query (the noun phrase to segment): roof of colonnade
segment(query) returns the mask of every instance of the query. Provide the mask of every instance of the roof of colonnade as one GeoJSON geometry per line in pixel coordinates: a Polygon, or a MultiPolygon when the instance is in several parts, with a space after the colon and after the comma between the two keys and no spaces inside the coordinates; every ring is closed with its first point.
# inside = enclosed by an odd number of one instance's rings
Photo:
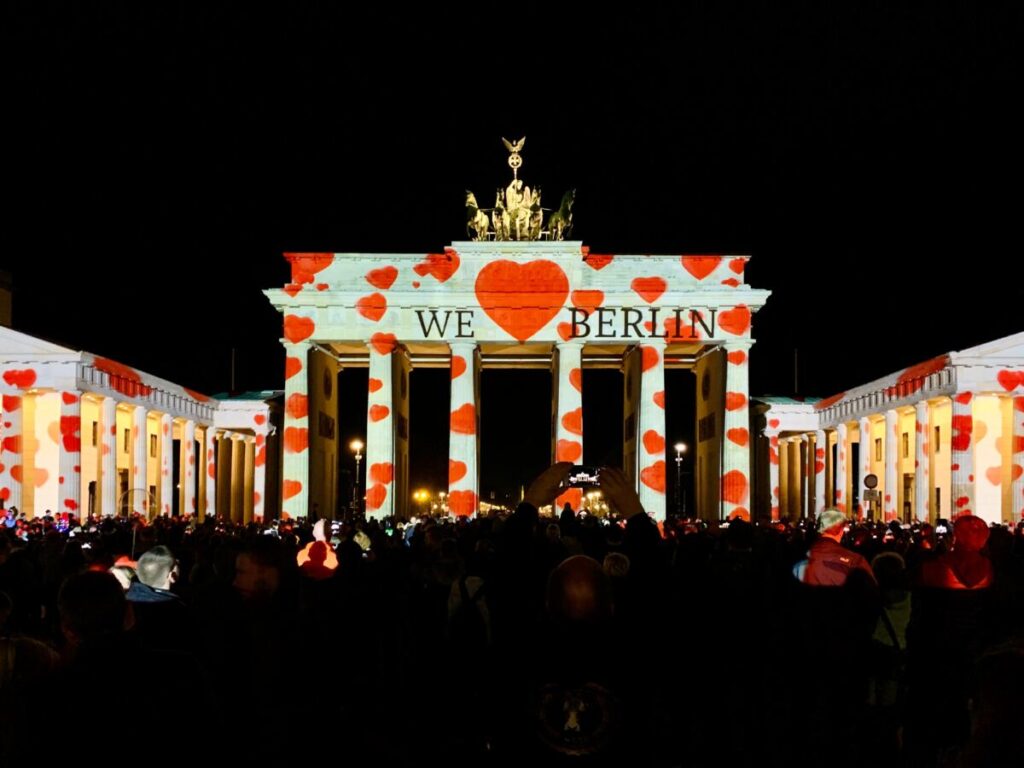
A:
{"type": "Polygon", "coordinates": [[[663,337],[670,342],[724,342],[750,338],[752,314],[763,306],[771,292],[752,288],[743,281],[748,256],[706,255],[629,255],[593,254],[579,242],[457,242],[439,254],[299,253],[285,254],[291,265],[291,283],[264,293],[284,315],[284,336],[289,342],[391,339],[406,341],[544,342],[555,343],[575,339],[602,344],[663,337]]]}

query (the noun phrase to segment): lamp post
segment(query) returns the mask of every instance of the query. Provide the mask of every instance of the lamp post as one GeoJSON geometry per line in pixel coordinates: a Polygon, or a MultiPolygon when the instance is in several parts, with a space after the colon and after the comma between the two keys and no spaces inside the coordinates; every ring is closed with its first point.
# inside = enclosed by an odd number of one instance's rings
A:
{"type": "Polygon", "coordinates": [[[677,515],[684,518],[686,513],[685,492],[682,483],[682,469],[683,457],[687,448],[686,444],[682,442],[677,442],[674,447],[676,452],[676,457],[675,459],[677,471],[676,484],[676,499],[677,515]]]}
{"type": "Polygon", "coordinates": [[[413,497],[415,501],[419,503],[421,515],[425,517],[428,516],[429,510],[426,503],[429,498],[429,493],[425,490],[420,489],[414,492],[413,497]]]}
{"type": "Polygon", "coordinates": [[[350,448],[355,454],[355,458],[356,466],[353,487],[353,497],[351,503],[354,513],[358,515],[361,511],[360,497],[359,493],[360,485],[360,464],[362,457],[363,442],[358,439],[353,439],[350,444],[350,448]]]}

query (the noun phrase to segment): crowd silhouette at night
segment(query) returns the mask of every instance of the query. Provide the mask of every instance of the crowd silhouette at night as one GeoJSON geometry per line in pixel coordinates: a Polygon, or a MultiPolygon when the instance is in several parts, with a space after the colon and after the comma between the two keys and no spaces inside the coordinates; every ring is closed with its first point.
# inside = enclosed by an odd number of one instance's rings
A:
{"type": "Polygon", "coordinates": [[[602,490],[614,513],[606,519],[565,508],[553,519],[537,512],[555,498],[567,465],[556,465],[537,478],[514,513],[472,519],[366,520],[346,514],[337,520],[240,524],[179,518],[86,520],[8,515],[0,526],[0,764],[15,766],[42,758],[182,761],[205,757],[266,761],[373,760],[378,764],[571,765],[767,765],[977,766],[1024,765],[1024,743],[1013,728],[1024,697],[1024,527],[989,526],[975,516],[936,525],[856,522],[828,509],[817,520],[710,523],[673,517],[656,526],[620,471],[602,470],[602,490]]]}

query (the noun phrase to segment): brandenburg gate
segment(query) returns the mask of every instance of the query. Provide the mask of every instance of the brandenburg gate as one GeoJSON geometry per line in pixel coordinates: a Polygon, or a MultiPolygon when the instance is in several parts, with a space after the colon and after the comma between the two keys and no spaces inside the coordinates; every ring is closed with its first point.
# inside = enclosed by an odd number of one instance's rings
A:
{"type": "MultiPolygon", "coordinates": [[[[368,366],[365,509],[373,517],[408,515],[409,373],[414,366],[446,367],[451,371],[448,506],[455,515],[474,515],[479,504],[479,377],[482,367],[549,367],[553,374],[551,460],[583,463],[583,369],[616,367],[624,373],[624,469],[635,482],[646,511],[660,521],[666,514],[665,369],[687,367],[696,373],[698,440],[695,453],[697,507],[705,517],[749,517],[751,497],[748,369],[753,315],[770,295],[744,283],[747,256],[597,254],[571,239],[573,194],[567,192],[554,212],[542,207],[539,193],[518,178],[523,140],[507,144],[514,180],[498,193],[494,208],[479,208],[473,194],[467,195],[467,238],[434,253],[289,253],[291,282],[264,293],[283,316],[286,379],[282,511],[293,517],[318,512],[333,514],[339,432],[321,414],[338,408],[332,378],[338,366],[368,366]]],[[[575,488],[562,501],[580,502],[575,488]]]]}

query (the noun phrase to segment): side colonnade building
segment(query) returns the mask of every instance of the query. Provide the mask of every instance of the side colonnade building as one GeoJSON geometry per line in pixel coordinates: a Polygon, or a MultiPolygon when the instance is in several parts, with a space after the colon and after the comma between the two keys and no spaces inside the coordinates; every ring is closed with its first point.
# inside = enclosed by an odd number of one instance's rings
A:
{"type": "Polygon", "coordinates": [[[66,513],[102,516],[135,513],[150,518],[159,515],[213,515],[241,523],[261,519],[268,504],[276,506],[277,473],[266,469],[278,460],[272,425],[274,391],[228,399],[215,399],[107,358],[68,348],[0,326],[0,500],[5,508],[15,507],[29,517],[66,513]]]}
{"type": "Polygon", "coordinates": [[[758,494],[774,520],[818,515],[826,506],[834,506],[857,518],[906,522],[950,519],[969,513],[991,523],[1016,523],[1024,519],[1024,332],[957,352],[951,352],[823,400],[801,402],[784,398],[759,398],[754,410],[758,421],[757,466],[764,468],[758,494]],[[873,476],[877,482],[875,498],[864,481],[873,476]]]}

